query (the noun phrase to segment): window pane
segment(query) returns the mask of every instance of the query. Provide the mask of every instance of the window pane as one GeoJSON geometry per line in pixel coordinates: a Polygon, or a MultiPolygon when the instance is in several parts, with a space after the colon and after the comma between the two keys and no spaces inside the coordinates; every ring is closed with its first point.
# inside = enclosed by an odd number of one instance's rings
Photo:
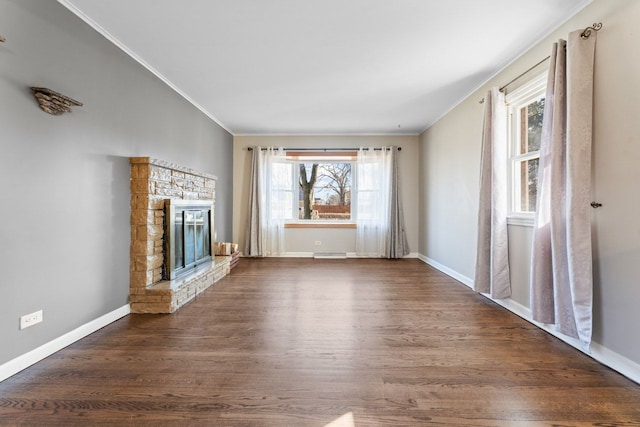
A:
{"type": "Polygon", "coordinates": [[[348,162],[310,162],[297,164],[300,176],[299,189],[299,219],[324,220],[351,220],[351,175],[352,165],[348,162]]]}
{"type": "Polygon", "coordinates": [[[536,208],[538,181],[538,169],[539,159],[535,158],[527,161],[520,162],[520,211],[527,212],[535,212],[536,208]]]}
{"type": "MultiPolygon", "coordinates": [[[[546,73],[542,72],[537,76],[508,94],[506,100],[509,106],[509,149],[511,160],[509,164],[509,174],[510,198],[509,203],[510,213],[534,213],[537,207],[538,177],[538,168],[543,130],[546,85],[547,79],[546,73]]],[[[531,215],[523,215],[523,217],[531,217],[531,215]]]]}
{"type": "Polygon", "coordinates": [[[520,109],[520,118],[521,122],[520,135],[520,154],[523,154],[535,151],[539,151],[542,131],[542,124],[545,100],[543,97],[542,99],[535,101],[520,109]]]}

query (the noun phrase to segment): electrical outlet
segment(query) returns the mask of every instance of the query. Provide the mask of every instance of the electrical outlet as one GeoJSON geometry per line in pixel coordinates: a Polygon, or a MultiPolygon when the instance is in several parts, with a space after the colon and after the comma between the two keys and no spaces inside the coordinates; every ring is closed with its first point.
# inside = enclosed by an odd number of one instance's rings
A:
{"type": "Polygon", "coordinates": [[[40,310],[20,317],[20,330],[30,327],[43,321],[43,312],[44,311],[40,310]]]}
{"type": "Polygon", "coordinates": [[[315,241],[315,246],[319,246],[323,244],[322,243],[321,241],[315,241]]]}

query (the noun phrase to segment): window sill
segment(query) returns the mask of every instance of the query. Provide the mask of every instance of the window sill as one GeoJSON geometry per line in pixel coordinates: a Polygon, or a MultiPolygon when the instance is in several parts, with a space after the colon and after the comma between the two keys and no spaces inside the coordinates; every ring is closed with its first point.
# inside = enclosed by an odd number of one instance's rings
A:
{"type": "Polygon", "coordinates": [[[533,227],[534,225],[535,217],[532,215],[523,215],[521,216],[511,216],[507,217],[507,224],[510,225],[520,226],[527,227],[533,227]]]}
{"type": "Polygon", "coordinates": [[[356,223],[348,223],[326,222],[297,222],[295,223],[286,223],[284,228],[322,228],[345,229],[356,229],[356,223]]]}

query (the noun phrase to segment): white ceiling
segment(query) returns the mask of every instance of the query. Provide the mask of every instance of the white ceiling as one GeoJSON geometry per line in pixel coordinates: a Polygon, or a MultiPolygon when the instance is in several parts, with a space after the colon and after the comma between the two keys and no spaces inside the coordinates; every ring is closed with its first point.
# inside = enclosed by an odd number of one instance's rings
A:
{"type": "Polygon", "coordinates": [[[419,134],[525,50],[588,4],[590,0],[109,0],[58,0],[139,61],[226,129],[234,134],[419,134]]]}

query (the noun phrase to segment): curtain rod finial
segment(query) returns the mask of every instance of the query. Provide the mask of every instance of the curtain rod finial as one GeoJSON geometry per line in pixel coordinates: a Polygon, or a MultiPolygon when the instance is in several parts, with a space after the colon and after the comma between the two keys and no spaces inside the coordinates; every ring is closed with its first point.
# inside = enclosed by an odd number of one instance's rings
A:
{"type": "Polygon", "coordinates": [[[603,23],[594,23],[593,25],[584,29],[580,36],[583,39],[588,39],[591,35],[593,30],[594,31],[598,31],[603,27],[603,23]]]}

